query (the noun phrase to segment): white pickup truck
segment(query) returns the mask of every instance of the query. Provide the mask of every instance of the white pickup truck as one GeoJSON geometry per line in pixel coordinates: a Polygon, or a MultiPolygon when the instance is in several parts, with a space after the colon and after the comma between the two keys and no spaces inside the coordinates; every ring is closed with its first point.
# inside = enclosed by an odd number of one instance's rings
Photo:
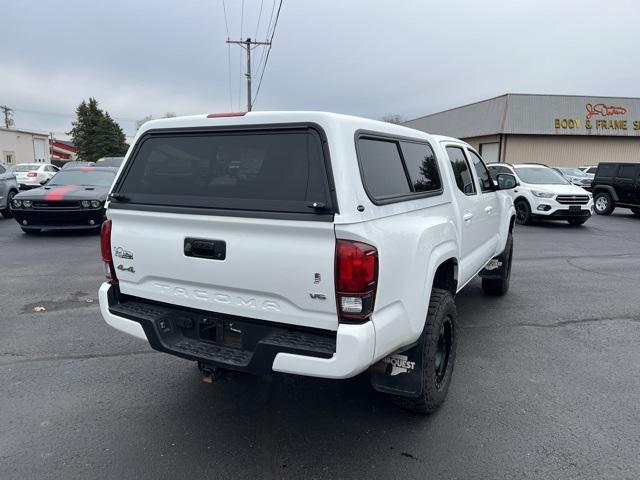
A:
{"type": "Polygon", "coordinates": [[[503,295],[509,286],[515,213],[509,194],[499,191],[517,186],[514,176],[505,174],[493,180],[478,154],[465,142],[373,120],[320,112],[255,112],[205,115],[149,121],[139,131],[111,190],[101,241],[108,279],[99,291],[101,313],[111,327],[148,341],[154,349],[197,362],[206,380],[229,369],[265,375],[272,371],[336,379],[350,378],[370,369],[373,387],[390,395],[402,407],[425,413],[435,410],[445,399],[454,364],[457,339],[455,295],[479,273],[486,294],[503,295]]]}

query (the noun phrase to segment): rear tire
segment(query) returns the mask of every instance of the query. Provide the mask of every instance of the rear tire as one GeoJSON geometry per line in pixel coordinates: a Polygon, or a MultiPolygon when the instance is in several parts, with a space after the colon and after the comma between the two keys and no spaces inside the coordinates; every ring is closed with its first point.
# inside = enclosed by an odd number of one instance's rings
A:
{"type": "Polygon", "coordinates": [[[583,225],[588,219],[589,218],[584,218],[586,219],[569,219],[568,222],[570,225],[577,226],[583,225]]]}
{"type": "Polygon", "coordinates": [[[0,214],[5,218],[12,218],[13,216],[11,210],[11,204],[17,192],[16,192],[12,190],[8,193],[7,197],[7,201],[6,208],[0,211],[0,214]]]}
{"type": "Polygon", "coordinates": [[[523,199],[516,201],[515,205],[516,213],[516,222],[520,225],[528,225],[532,223],[531,209],[528,202],[523,199]]]}
{"type": "Polygon", "coordinates": [[[594,209],[597,214],[602,215],[610,215],[615,207],[614,201],[609,193],[605,192],[600,192],[595,195],[594,201],[594,209]]]}
{"type": "Polygon", "coordinates": [[[418,397],[414,398],[391,395],[392,401],[397,405],[407,410],[424,414],[432,413],[440,407],[445,400],[451,380],[455,361],[457,338],[456,324],[457,314],[455,303],[450,291],[434,288],[431,294],[425,326],[420,341],[425,343],[423,351],[423,384],[422,389],[418,397]]]}
{"type": "Polygon", "coordinates": [[[503,296],[508,292],[510,284],[510,280],[513,252],[513,237],[511,232],[508,237],[504,252],[497,258],[504,263],[502,270],[502,274],[500,278],[482,278],[482,287],[483,291],[486,295],[499,296],[503,296]]]}
{"type": "Polygon", "coordinates": [[[640,217],[640,208],[636,207],[632,208],[631,209],[631,210],[635,216],[636,216],[640,217]]]}

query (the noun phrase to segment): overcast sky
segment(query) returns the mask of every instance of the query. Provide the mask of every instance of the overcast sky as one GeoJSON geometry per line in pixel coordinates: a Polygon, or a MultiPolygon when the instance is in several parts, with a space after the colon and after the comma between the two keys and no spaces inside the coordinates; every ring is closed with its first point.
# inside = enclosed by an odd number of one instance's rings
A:
{"type": "MultiPolygon", "coordinates": [[[[255,109],[325,110],[377,118],[396,113],[407,119],[509,92],[640,96],[640,71],[638,25],[640,6],[639,0],[511,0],[438,1],[434,0],[284,0],[268,64],[255,109]]],[[[243,51],[237,46],[228,47],[222,0],[3,0],[0,9],[2,28],[0,54],[0,103],[15,108],[15,127],[64,133],[70,129],[76,105],[91,95],[120,123],[127,135],[135,134],[135,120],[148,115],[160,116],[169,111],[179,115],[247,109],[243,51]],[[229,50],[231,55],[231,94],[229,88],[229,50]]],[[[229,32],[232,39],[250,36],[265,40],[274,0],[225,0],[229,32]],[[261,3],[263,12],[257,28],[261,3]]],[[[253,51],[257,70],[262,50],[253,51]]]]}

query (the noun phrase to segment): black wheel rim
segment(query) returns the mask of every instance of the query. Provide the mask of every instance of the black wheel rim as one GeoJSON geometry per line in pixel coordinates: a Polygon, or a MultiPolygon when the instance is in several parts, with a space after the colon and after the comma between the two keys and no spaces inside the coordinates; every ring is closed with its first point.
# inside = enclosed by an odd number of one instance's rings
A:
{"type": "Polygon", "coordinates": [[[516,211],[516,217],[517,221],[521,224],[525,222],[528,216],[527,207],[523,202],[519,202],[515,205],[516,211]]]}
{"type": "Polygon", "coordinates": [[[436,346],[435,363],[435,382],[438,389],[441,387],[446,377],[453,340],[453,326],[450,317],[447,317],[441,325],[436,346]]]}
{"type": "Polygon", "coordinates": [[[15,196],[15,192],[11,191],[13,192],[9,192],[7,199],[7,209],[9,209],[12,203],[13,199],[15,196]]]}

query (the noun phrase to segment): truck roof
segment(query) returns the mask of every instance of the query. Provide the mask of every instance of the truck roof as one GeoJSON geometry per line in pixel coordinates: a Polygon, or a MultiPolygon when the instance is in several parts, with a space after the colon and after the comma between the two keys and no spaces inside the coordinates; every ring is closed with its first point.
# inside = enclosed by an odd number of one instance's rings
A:
{"type": "Polygon", "coordinates": [[[332,126],[346,127],[355,130],[372,130],[378,132],[410,137],[437,140],[435,137],[424,132],[400,125],[361,117],[320,111],[254,111],[250,112],[233,112],[226,114],[204,114],[153,120],[146,123],[139,129],[136,138],[151,129],[202,127],[207,126],[216,126],[270,124],[303,123],[315,123],[325,128],[332,126]]]}

